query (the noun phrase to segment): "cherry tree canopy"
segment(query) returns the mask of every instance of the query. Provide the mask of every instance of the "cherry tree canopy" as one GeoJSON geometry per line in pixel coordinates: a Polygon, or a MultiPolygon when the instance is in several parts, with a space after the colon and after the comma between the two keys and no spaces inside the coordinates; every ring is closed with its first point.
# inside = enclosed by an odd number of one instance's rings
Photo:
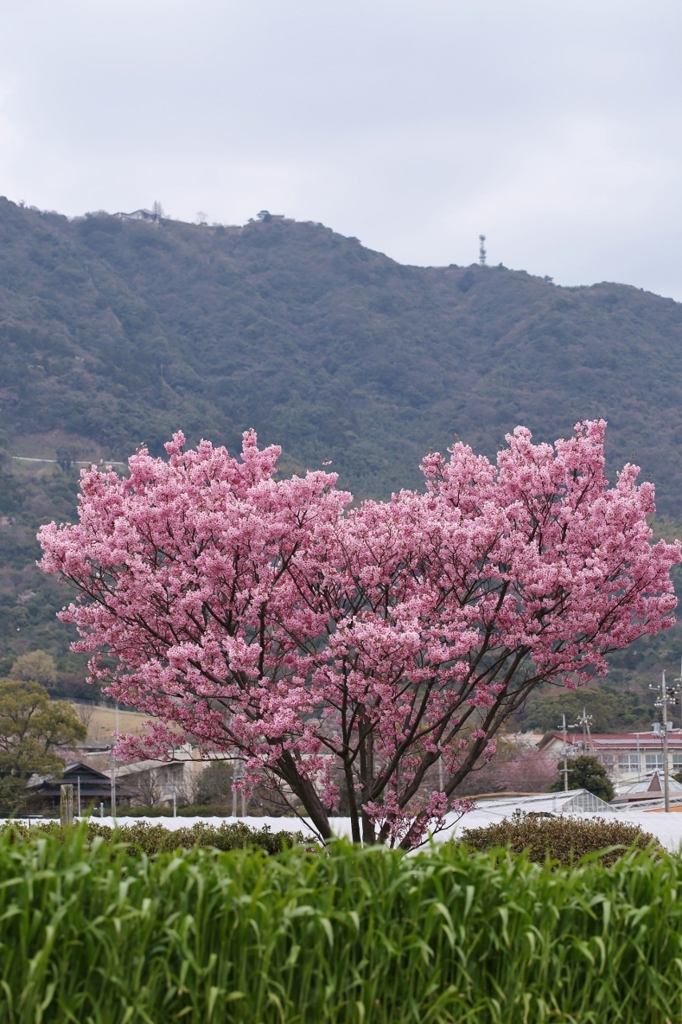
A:
{"type": "Polygon", "coordinates": [[[534,688],[551,679],[574,687],[606,672],[608,653],[672,624],[676,601],[668,572],[680,558],[679,544],[652,543],[646,516],[654,511],[654,487],[636,483],[638,468],[627,465],[612,488],[604,477],[604,421],[580,423],[572,439],[536,446],[524,427],[508,436],[495,464],[458,442],[445,457],[434,453],[424,459],[425,493],[403,491],[388,502],[367,501],[354,509],[332,473],[316,472],[286,480],[275,479],[277,446],[259,450],[254,432],[245,433],[241,461],[206,442],[186,452],[182,433],[167,444],[168,460],[152,458],[144,448],[130,460],[128,477],[92,468],[83,472],[78,524],[42,527],[43,569],[74,583],[80,593],[60,618],[75,623],[82,637],[73,648],[93,653],[91,675],[108,683],[111,695],[154,716],[148,740],[123,739],[118,746],[126,755],[167,756],[169,747],[187,739],[207,750],[233,752],[244,760],[246,782],[265,773],[271,784],[298,798],[322,838],[331,836],[329,818],[342,800],[351,816],[355,841],[415,843],[443,816],[464,776],[493,756],[497,731],[534,688]]]}

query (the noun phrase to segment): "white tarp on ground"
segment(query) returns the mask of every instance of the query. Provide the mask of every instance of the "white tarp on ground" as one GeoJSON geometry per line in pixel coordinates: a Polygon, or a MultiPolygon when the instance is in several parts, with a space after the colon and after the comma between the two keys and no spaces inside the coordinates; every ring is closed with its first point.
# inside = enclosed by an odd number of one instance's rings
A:
{"type": "MultiPolygon", "coordinates": [[[[130,825],[144,820],[151,824],[161,824],[171,830],[188,827],[200,823],[218,828],[223,824],[239,821],[254,829],[260,829],[267,824],[273,832],[284,831],[300,831],[313,837],[313,831],[297,819],[281,817],[247,817],[238,819],[218,817],[207,818],[191,817],[163,817],[159,818],[119,817],[116,822],[120,825],[130,825]]],[[[667,849],[676,852],[682,847],[682,814],[635,811],[618,813],[617,821],[638,824],[645,831],[655,836],[667,849]]],[[[505,813],[496,812],[493,808],[486,807],[472,811],[458,819],[453,815],[448,815],[448,827],[433,837],[436,842],[445,841],[467,829],[480,828],[509,816],[509,812],[505,813]]],[[[351,838],[350,818],[333,818],[331,823],[335,835],[351,838]]],[[[100,823],[113,827],[115,820],[106,816],[100,823]]],[[[571,815],[582,819],[600,817],[595,814],[571,815]]],[[[95,821],[100,822],[98,816],[95,821]]]]}
{"type": "MultiPolygon", "coordinates": [[[[540,794],[530,797],[480,801],[474,810],[460,816],[449,814],[446,819],[446,828],[433,837],[437,843],[458,835],[465,829],[481,828],[508,818],[516,811],[555,814],[568,813],[580,819],[601,817],[640,825],[643,830],[655,836],[668,849],[675,852],[682,850],[682,812],[649,811],[615,808],[605,804],[605,811],[577,813],[574,809],[576,798],[586,791],[577,790],[566,793],[540,794]]],[[[286,831],[300,831],[313,838],[315,832],[304,820],[293,817],[253,817],[235,818],[213,817],[134,817],[120,816],[115,821],[120,825],[132,825],[143,821],[153,825],[160,824],[171,830],[189,827],[199,823],[218,828],[222,825],[239,821],[253,829],[260,829],[267,825],[273,832],[286,831]]],[[[351,837],[350,818],[331,818],[332,830],[340,837],[351,837]]],[[[94,816],[93,821],[112,827],[115,823],[113,818],[94,816]]],[[[40,819],[33,819],[33,823],[38,823],[40,819]]]]}

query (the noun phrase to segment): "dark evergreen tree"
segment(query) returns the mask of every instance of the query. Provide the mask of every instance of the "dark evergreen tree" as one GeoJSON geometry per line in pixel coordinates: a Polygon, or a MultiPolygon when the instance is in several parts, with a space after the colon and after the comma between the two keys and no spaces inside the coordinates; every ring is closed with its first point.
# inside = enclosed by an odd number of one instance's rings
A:
{"type": "MultiPolygon", "coordinates": [[[[569,760],[567,764],[568,772],[568,789],[585,789],[594,795],[606,801],[612,800],[614,796],[614,789],[604,767],[594,756],[583,755],[573,759],[569,760]]],[[[556,792],[564,790],[563,772],[563,760],[557,765],[561,773],[558,780],[550,786],[550,792],[556,792]]]]}

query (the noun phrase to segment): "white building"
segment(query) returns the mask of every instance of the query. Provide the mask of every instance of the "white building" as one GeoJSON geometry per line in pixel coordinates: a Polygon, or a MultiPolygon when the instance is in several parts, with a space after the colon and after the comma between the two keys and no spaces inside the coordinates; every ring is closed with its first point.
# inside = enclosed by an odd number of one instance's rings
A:
{"type": "MultiPolygon", "coordinates": [[[[652,732],[623,734],[593,734],[584,740],[582,735],[567,735],[567,750],[569,758],[584,755],[596,757],[604,766],[618,793],[657,772],[663,772],[664,762],[662,736],[652,732]]],[[[682,773],[682,730],[668,732],[668,769],[671,774],[682,773]]],[[[559,761],[563,755],[564,741],[561,733],[553,733],[541,742],[540,749],[559,761]]]]}
{"type": "MultiPolygon", "coordinates": [[[[126,784],[127,788],[135,792],[136,797],[135,803],[150,806],[172,806],[174,802],[181,804],[194,803],[201,774],[214,761],[233,761],[222,754],[207,754],[202,755],[188,744],[173,750],[171,759],[164,761],[152,759],[120,764],[113,769],[109,768],[102,773],[110,779],[114,770],[116,779],[126,784]]],[[[236,762],[238,774],[241,762],[236,762]]]]}
{"type": "Polygon", "coordinates": [[[144,221],[151,223],[157,223],[160,219],[159,214],[151,210],[145,209],[143,208],[130,213],[118,212],[113,215],[118,219],[127,221],[131,220],[144,221]]]}

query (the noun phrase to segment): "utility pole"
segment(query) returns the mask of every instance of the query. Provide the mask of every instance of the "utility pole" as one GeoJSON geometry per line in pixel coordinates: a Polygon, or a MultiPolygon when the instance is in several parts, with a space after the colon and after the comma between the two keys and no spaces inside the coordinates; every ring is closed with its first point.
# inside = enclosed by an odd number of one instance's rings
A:
{"type": "Polygon", "coordinates": [[[236,758],[233,758],[232,763],[232,770],[233,774],[232,779],[232,817],[237,818],[237,791],[235,787],[238,778],[237,771],[237,767],[238,763],[236,758]]]}
{"type": "Polygon", "coordinates": [[[639,782],[642,778],[641,756],[640,743],[640,733],[637,731],[636,736],[637,770],[637,781],[639,782]]]}
{"type": "MultiPolygon", "coordinates": [[[[678,703],[678,697],[679,689],[675,687],[666,687],[665,678],[665,671],[662,671],[660,694],[654,705],[661,708],[662,724],[662,738],[664,785],[664,805],[666,814],[670,812],[670,798],[668,752],[668,705],[674,705],[678,703]]],[[[649,689],[658,690],[657,686],[650,685],[649,689]]]]}
{"type": "Polygon", "coordinates": [[[681,704],[682,702],[680,699],[680,692],[682,688],[682,662],[681,660],[680,676],[675,678],[674,677],[675,689],[675,697],[674,704],[681,704]]]}
{"type": "Polygon", "coordinates": [[[662,678],[661,689],[662,695],[661,699],[663,734],[663,740],[664,780],[664,804],[666,813],[670,813],[669,782],[668,753],[668,729],[667,712],[668,696],[665,684],[665,671],[662,671],[662,678]]]}
{"type": "MultiPolygon", "coordinates": [[[[112,750],[111,790],[111,814],[115,822],[117,813],[116,802],[116,757],[114,752],[115,746],[112,750]]],[[[119,732],[119,706],[116,702],[116,731],[117,737],[119,732]]]]}
{"type": "Polygon", "coordinates": [[[568,778],[567,755],[567,726],[565,713],[562,716],[563,751],[563,767],[562,771],[564,784],[564,792],[568,792],[568,778]]]}
{"type": "Polygon", "coordinates": [[[584,706],[582,713],[577,722],[571,727],[574,728],[581,728],[582,732],[582,753],[587,754],[589,746],[591,746],[591,741],[590,724],[593,716],[587,714],[584,706]]]}

